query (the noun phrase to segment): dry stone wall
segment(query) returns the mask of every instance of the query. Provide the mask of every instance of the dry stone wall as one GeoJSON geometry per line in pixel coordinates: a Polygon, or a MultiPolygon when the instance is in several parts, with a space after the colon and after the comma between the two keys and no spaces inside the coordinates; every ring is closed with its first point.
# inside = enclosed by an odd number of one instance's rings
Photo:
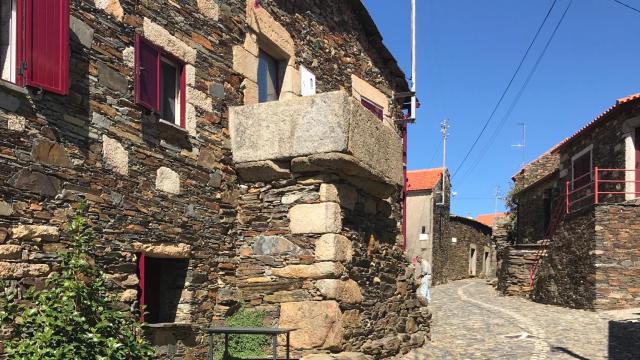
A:
{"type": "Polygon", "coordinates": [[[495,277],[495,259],[496,257],[495,248],[491,240],[491,228],[472,219],[456,216],[451,216],[450,219],[451,242],[448,262],[446,268],[446,276],[449,281],[470,277],[470,253],[472,246],[475,250],[476,260],[475,264],[476,274],[475,276],[485,278],[491,278],[495,277]],[[486,260],[488,264],[485,264],[485,251],[490,252],[486,260]],[[485,265],[489,271],[489,274],[484,272],[485,265]],[[455,237],[456,243],[452,242],[455,237]]]}
{"type": "Polygon", "coordinates": [[[640,207],[637,201],[620,204],[607,204],[596,207],[595,214],[596,273],[595,277],[596,297],[594,307],[598,309],[605,309],[634,308],[640,306],[640,238],[640,207]]]}
{"type": "Polygon", "coordinates": [[[71,0],[70,87],[67,97],[0,84],[0,172],[0,277],[21,290],[40,284],[57,266],[56,252],[66,248],[68,241],[62,227],[82,201],[88,202],[88,218],[100,237],[95,249],[96,258],[108,275],[110,289],[122,299],[124,307],[136,307],[138,292],[137,259],[141,252],[151,257],[189,260],[183,279],[176,280],[182,287],[173,323],[149,327],[149,337],[157,347],[157,358],[205,358],[206,338],[199,328],[219,323],[242,303],[270,311],[264,325],[276,325],[283,303],[292,303],[284,311],[296,314],[320,303],[333,320],[319,345],[313,336],[300,335],[300,348],[318,347],[329,350],[367,347],[369,353],[387,355],[420,345],[428,334],[428,317],[421,315],[413,298],[414,288],[394,238],[397,227],[398,198],[383,201],[372,196],[338,191],[342,208],[336,206],[330,189],[320,190],[321,184],[342,186],[339,181],[296,178],[277,180],[289,172],[272,165],[272,184],[241,184],[232,158],[228,122],[228,107],[241,105],[246,101],[243,83],[247,77],[233,68],[233,47],[244,43],[249,26],[246,17],[247,5],[262,6],[292,34],[297,66],[304,65],[316,74],[319,92],[350,89],[352,73],[387,93],[407,91],[404,77],[386,49],[359,1],[260,1],[229,0],[147,1],[118,0],[71,0]],[[176,128],[134,103],[134,38],[139,33],[186,63],[186,130],[176,128]],[[321,206],[323,215],[335,217],[332,225],[311,233],[291,232],[289,212],[294,206],[311,204],[321,206]],[[382,225],[353,223],[345,208],[361,217],[380,219],[382,225]],[[366,344],[364,339],[378,339],[366,344]]]}

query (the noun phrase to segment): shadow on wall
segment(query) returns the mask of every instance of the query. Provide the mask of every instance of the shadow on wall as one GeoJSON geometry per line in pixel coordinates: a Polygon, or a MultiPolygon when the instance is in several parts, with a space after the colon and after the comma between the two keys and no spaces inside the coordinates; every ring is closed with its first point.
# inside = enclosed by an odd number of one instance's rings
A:
{"type": "MultiPolygon", "coordinates": [[[[609,322],[608,359],[615,360],[640,359],[640,318],[633,320],[611,321],[609,322]]],[[[635,315],[640,315],[639,313],[635,315]]]]}

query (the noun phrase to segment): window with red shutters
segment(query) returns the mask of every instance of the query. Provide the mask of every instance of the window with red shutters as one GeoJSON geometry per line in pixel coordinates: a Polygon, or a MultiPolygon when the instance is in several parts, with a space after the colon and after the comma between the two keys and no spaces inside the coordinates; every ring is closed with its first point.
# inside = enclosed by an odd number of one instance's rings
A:
{"type": "Polygon", "coordinates": [[[371,101],[364,97],[361,97],[361,104],[367,109],[375,115],[378,119],[383,120],[383,108],[377,104],[371,101]]]}
{"type": "Polygon", "coordinates": [[[160,85],[159,81],[160,75],[160,53],[156,47],[137,33],[135,48],[135,95],[137,103],[155,112],[159,112],[160,104],[160,85]]]}
{"type": "Polygon", "coordinates": [[[135,98],[137,103],[156,113],[164,120],[184,128],[185,124],[186,65],[170,54],[168,54],[143,37],[138,34],[136,37],[135,52],[135,98]]]}
{"type": "Polygon", "coordinates": [[[68,93],[69,75],[69,0],[19,0],[4,2],[0,12],[2,15],[11,14],[11,19],[8,23],[4,17],[0,21],[4,29],[11,30],[9,34],[3,31],[3,43],[9,44],[7,48],[3,48],[5,63],[8,58],[11,63],[10,69],[3,69],[3,79],[22,85],[32,86],[63,95],[68,93]]]}
{"type": "Polygon", "coordinates": [[[572,164],[573,178],[573,189],[577,189],[584,186],[588,184],[592,181],[591,171],[592,165],[591,151],[587,151],[587,152],[574,159],[572,164]]]}

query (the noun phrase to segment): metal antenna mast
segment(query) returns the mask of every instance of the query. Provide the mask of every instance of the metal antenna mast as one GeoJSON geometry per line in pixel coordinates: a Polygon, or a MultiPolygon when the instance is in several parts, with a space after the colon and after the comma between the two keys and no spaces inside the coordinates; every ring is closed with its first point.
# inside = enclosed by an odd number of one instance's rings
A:
{"type": "Polygon", "coordinates": [[[522,165],[523,167],[526,163],[526,124],[522,122],[517,124],[522,127],[521,138],[521,140],[519,144],[512,145],[512,147],[516,147],[521,148],[522,154],[522,165]]]}
{"type": "Polygon", "coordinates": [[[441,132],[443,140],[443,147],[442,170],[442,178],[443,176],[442,184],[443,182],[442,189],[442,194],[441,201],[438,205],[445,205],[446,189],[447,184],[446,167],[446,141],[449,134],[448,133],[449,124],[448,123],[449,120],[446,117],[441,123],[441,132]]]}

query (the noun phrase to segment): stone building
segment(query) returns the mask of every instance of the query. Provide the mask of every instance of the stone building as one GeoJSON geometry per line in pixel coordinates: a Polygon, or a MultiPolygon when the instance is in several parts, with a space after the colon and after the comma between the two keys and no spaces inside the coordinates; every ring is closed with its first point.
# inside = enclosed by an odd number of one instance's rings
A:
{"type": "Polygon", "coordinates": [[[495,273],[495,248],[491,243],[491,228],[475,220],[461,217],[450,214],[450,191],[448,171],[444,171],[445,177],[441,168],[409,171],[407,177],[406,252],[407,259],[412,259],[419,254],[429,261],[432,267],[432,283],[435,285],[472,276],[493,277],[495,273]],[[446,185],[443,193],[443,180],[446,185]]]}
{"type": "MultiPolygon", "coordinates": [[[[637,199],[637,176],[640,166],[640,95],[636,94],[617,100],[615,104],[574,134],[525,167],[514,176],[515,190],[514,199],[517,205],[517,246],[506,252],[504,266],[509,268],[509,262],[518,263],[532,271],[534,280],[530,295],[536,301],[577,308],[596,309],[614,309],[640,306],[640,267],[637,260],[640,253],[640,238],[635,230],[640,229],[640,208],[637,199]],[[526,250],[521,244],[531,244],[526,250]]],[[[511,283],[521,288],[525,288],[522,269],[504,273],[505,278],[520,272],[518,279],[500,279],[503,284],[511,283]]]]}
{"type": "Polygon", "coordinates": [[[56,253],[68,244],[62,227],[82,200],[89,205],[88,217],[100,237],[94,253],[109,277],[109,286],[131,309],[146,305],[145,321],[160,358],[203,358],[208,348],[201,328],[218,323],[242,305],[267,312],[265,325],[298,328],[291,336],[295,353],[352,350],[384,358],[422,345],[429,335],[428,312],[416,302],[414,282],[403,255],[401,234],[402,135],[394,120],[402,117],[405,100],[394,95],[409,91],[404,75],[387,49],[363,4],[357,0],[227,0],[143,1],[121,0],[53,0],[31,8],[30,16],[23,16],[21,2],[3,2],[0,9],[2,78],[0,85],[0,125],[6,130],[1,138],[0,177],[0,278],[21,289],[37,284],[56,268],[56,253]],[[22,44],[24,37],[5,34],[32,34],[36,40],[22,44]]]}
{"type": "Polygon", "coordinates": [[[496,254],[495,247],[492,242],[492,228],[476,220],[464,217],[452,215],[450,221],[451,242],[449,251],[448,262],[446,268],[446,274],[447,280],[455,280],[470,277],[494,278],[496,273],[496,254]]]}
{"type": "Polygon", "coordinates": [[[433,245],[445,236],[446,226],[444,226],[449,215],[449,192],[445,192],[445,199],[443,203],[442,187],[443,183],[442,168],[407,171],[406,220],[406,255],[409,260],[419,255],[433,264],[433,245]]]}

